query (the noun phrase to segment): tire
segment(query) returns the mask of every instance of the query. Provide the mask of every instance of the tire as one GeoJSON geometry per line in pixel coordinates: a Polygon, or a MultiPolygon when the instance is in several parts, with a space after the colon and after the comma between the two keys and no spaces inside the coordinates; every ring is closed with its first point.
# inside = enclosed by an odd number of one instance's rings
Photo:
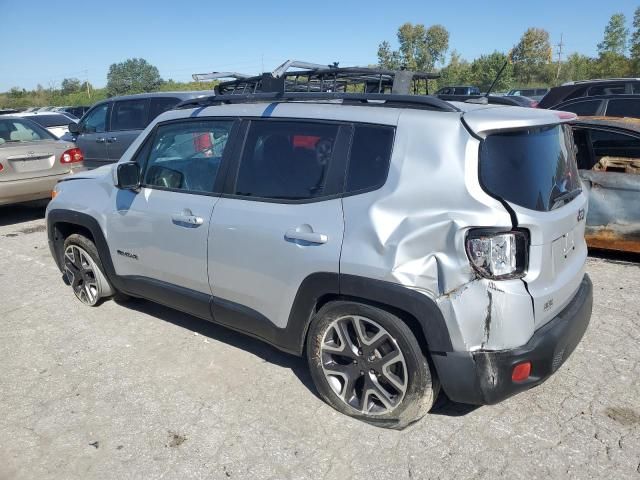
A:
{"type": "Polygon", "coordinates": [[[96,248],[92,241],[79,234],[73,234],[65,239],[63,253],[64,274],[66,283],[71,286],[77,298],[84,304],[91,307],[99,305],[103,298],[114,295],[116,291],[110,284],[105,274],[96,248]]]}
{"type": "Polygon", "coordinates": [[[306,352],[312,378],[320,395],[327,403],[340,412],[373,425],[386,428],[401,429],[422,418],[433,406],[439,391],[439,384],[431,372],[429,364],[410,328],[398,317],[384,310],[364,304],[342,301],[336,301],[323,306],[312,319],[307,338],[306,352]]]}

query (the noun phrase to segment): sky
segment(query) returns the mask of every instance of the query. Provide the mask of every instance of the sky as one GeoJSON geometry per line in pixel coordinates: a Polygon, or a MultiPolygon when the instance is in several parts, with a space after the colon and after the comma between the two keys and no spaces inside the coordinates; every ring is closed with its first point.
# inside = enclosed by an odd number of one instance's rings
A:
{"type": "Polygon", "coordinates": [[[341,66],[376,64],[378,43],[388,39],[395,47],[397,27],[406,22],[443,25],[450,33],[450,46],[468,60],[495,50],[507,52],[529,26],[548,30],[553,44],[557,44],[563,34],[564,52],[594,55],[609,18],[613,13],[624,13],[630,26],[634,11],[640,1],[616,0],[606,2],[601,0],[471,1],[385,0],[320,0],[203,1],[193,0],[170,1],[122,0],[62,2],[0,0],[0,42],[3,46],[0,67],[0,93],[16,86],[31,89],[40,84],[46,88],[59,86],[63,78],[74,77],[89,81],[96,87],[104,87],[109,64],[140,56],[159,68],[162,78],[188,82],[192,74],[216,71],[234,71],[251,74],[272,70],[288,58],[326,64],[338,61],[341,66]]]}

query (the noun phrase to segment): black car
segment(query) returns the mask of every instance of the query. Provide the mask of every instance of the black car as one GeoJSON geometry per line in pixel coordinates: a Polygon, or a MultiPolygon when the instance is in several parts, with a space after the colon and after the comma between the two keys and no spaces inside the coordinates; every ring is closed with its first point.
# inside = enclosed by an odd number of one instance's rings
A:
{"type": "Polygon", "coordinates": [[[621,79],[611,79],[589,80],[565,83],[561,86],[551,88],[549,92],[540,100],[539,108],[552,109],[556,109],[559,104],[568,100],[585,97],[608,95],[619,95],[640,94],[640,79],[636,78],[623,78],[621,79]]]}
{"type": "Polygon", "coordinates": [[[462,95],[466,96],[473,95],[478,95],[481,93],[479,88],[474,86],[449,86],[451,87],[446,87],[439,89],[436,93],[436,95],[462,95]]]}
{"type": "Polygon", "coordinates": [[[553,107],[553,109],[572,112],[580,116],[599,116],[640,118],[640,95],[601,95],[597,96],[581,98],[565,101],[553,107]]]}

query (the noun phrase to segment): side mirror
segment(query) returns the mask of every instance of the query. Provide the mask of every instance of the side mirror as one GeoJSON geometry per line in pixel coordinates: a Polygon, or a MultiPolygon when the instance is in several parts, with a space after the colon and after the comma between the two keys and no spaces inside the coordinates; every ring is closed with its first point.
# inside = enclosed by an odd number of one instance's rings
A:
{"type": "Polygon", "coordinates": [[[116,187],[120,189],[138,190],[140,186],[140,168],[138,164],[134,162],[125,162],[117,164],[116,182],[117,180],[116,187]]]}
{"type": "Polygon", "coordinates": [[[68,128],[69,132],[75,135],[79,134],[81,130],[79,124],[74,122],[71,122],[68,126],[68,128]]]}

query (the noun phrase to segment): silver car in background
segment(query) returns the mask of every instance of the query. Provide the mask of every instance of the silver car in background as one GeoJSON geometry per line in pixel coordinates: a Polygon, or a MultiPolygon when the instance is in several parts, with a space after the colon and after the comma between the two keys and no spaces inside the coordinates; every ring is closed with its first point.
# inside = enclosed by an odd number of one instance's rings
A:
{"type": "Polygon", "coordinates": [[[72,142],[59,140],[44,128],[28,119],[14,116],[1,116],[0,121],[0,205],[31,201],[49,198],[56,183],[66,175],[83,170],[83,154],[72,142]]]}

